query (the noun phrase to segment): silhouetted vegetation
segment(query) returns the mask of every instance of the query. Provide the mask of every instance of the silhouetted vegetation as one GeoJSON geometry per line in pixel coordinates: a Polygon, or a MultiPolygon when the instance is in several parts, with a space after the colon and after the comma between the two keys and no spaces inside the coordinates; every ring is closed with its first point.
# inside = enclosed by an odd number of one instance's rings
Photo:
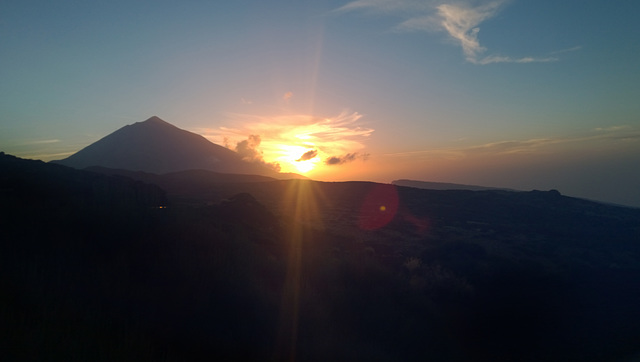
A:
{"type": "Polygon", "coordinates": [[[362,203],[378,188],[372,183],[323,183],[307,181],[221,182],[199,186],[200,198],[186,183],[169,190],[120,176],[110,176],[1,155],[0,193],[2,216],[0,324],[3,355],[9,360],[185,360],[204,359],[243,360],[295,359],[299,360],[564,361],[619,361],[640,354],[640,209],[620,208],[565,197],[556,192],[438,191],[397,187],[397,212],[388,224],[366,231],[358,227],[362,203]],[[308,215],[294,213],[287,191],[302,186],[316,193],[308,215]]]}

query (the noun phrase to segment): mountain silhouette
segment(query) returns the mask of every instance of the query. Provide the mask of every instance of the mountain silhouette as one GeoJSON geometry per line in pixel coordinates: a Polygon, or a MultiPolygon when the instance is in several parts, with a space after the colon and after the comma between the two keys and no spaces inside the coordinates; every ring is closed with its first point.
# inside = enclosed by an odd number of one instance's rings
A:
{"type": "Polygon", "coordinates": [[[0,334],[7,337],[0,343],[7,360],[127,360],[200,360],[211,359],[261,361],[295,346],[298,360],[344,360],[421,361],[428,355],[431,361],[631,361],[640,356],[640,288],[640,209],[614,206],[563,196],[558,191],[436,190],[367,182],[323,182],[308,180],[274,180],[263,176],[221,174],[200,170],[161,174],[91,167],[83,170],[0,154],[0,312],[0,334]],[[293,335],[292,318],[301,322],[293,335]]]}
{"type": "Polygon", "coordinates": [[[299,175],[279,173],[262,163],[245,161],[238,153],[211,142],[202,136],[179,128],[154,116],[144,121],[125,126],[97,141],[65,159],[51,162],[75,168],[82,169],[93,166],[156,173],[160,174],[188,170],[208,170],[221,173],[252,174],[280,178],[303,178],[299,175]]]}
{"type": "Polygon", "coordinates": [[[475,191],[492,190],[515,191],[511,189],[505,188],[488,187],[484,186],[450,183],[436,182],[422,181],[402,179],[392,181],[392,185],[400,186],[411,187],[423,189],[440,190],[468,190],[475,191]]]}

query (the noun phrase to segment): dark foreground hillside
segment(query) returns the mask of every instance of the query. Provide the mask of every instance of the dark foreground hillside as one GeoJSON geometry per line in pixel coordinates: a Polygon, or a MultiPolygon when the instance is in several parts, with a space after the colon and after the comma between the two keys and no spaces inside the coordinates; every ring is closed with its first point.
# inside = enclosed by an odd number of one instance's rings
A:
{"type": "Polygon", "coordinates": [[[627,361],[640,356],[640,210],[607,206],[562,196],[556,192],[432,191],[368,183],[326,183],[294,181],[212,183],[196,189],[182,185],[171,191],[120,176],[109,176],[0,155],[1,244],[0,249],[0,349],[7,360],[267,360],[596,361],[627,361]]]}

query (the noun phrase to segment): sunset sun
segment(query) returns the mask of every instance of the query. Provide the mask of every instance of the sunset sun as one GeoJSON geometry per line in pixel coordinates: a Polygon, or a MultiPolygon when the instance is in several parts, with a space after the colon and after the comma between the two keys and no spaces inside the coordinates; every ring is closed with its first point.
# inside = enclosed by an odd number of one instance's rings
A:
{"type": "Polygon", "coordinates": [[[299,162],[295,162],[293,165],[297,170],[300,173],[306,173],[310,171],[315,168],[316,164],[312,161],[301,161],[299,162]]]}
{"type": "Polygon", "coordinates": [[[201,129],[198,131],[214,143],[221,144],[238,153],[245,161],[262,163],[283,173],[296,173],[315,178],[331,175],[337,175],[336,171],[353,171],[359,169],[361,163],[355,164],[356,160],[365,161],[368,157],[368,152],[364,152],[367,140],[374,130],[361,121],[362,115],[357,112],[344,110],[337,115],[320,117],[307,114],[281,114],[264,116],[255,114],[230,114],[228,121],[234,127],[225,127],[201,129]],[[342,166],[349,164],[348,168],[342,166]]]}
{"type": "Polygon", "coordinates": [[[306,173],[312,170],[316,165],[312,163],[314,162],[308,161],[304,161],[302,162],[296,162],[296,163],[292,165],[301,173],[306,173]]]}
{"type": "Polygon", "coordinates": [[[279,145],[281,156],[274,160],[279,163],[281,167],[284,171],[288,171],[300,173],[306,173],[312,170],[316,167],[319,160],[318,151],[313,148],[302,146],[279,145]]]}

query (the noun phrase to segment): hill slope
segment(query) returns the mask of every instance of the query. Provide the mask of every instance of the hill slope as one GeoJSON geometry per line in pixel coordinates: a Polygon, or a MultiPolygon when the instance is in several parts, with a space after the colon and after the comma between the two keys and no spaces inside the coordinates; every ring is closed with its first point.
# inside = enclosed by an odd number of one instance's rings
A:
{"type": "Polygon", "coordinates": [[[0,347],[11,360],[203,360],[213,356],[226,360],[294,359],[301,360],[341,360],[430,361],[625,361],[640,356],[640,288],[640,211],[565,197],[554,191],[510,192],[503,191],[427,190],[368,182],[262,181],[254,177],[239,178],[215,175],[129,173],[158,180],[167,189],[168,207],[159,188],[119,175],[109,176],[0,154],[0,307],[0,347]],[[174,203],[171,198],[184,193],[207,203],[174,203]]]}

